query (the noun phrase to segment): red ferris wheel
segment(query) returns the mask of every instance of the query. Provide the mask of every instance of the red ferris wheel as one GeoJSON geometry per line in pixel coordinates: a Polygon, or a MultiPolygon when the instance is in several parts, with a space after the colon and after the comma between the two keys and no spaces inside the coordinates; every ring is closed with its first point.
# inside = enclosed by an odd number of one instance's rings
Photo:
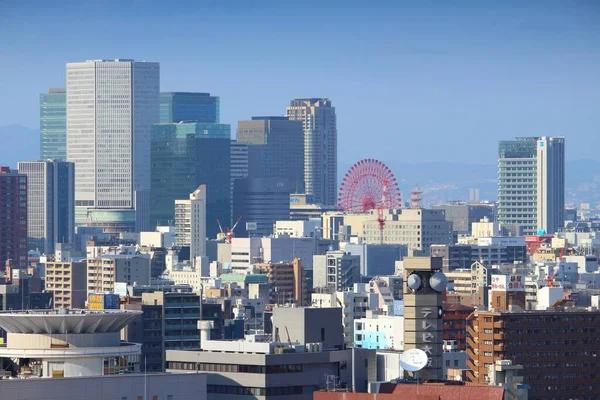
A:
{"type": "Polygon", "coordinates": [[[363,159],[354,164],[345,175],[341,183],[338,196],[338,207],[344,211],[351,212],[366,212],[373,209],[401,208],[401,198],[398,184],[391,170],[383,163],[374,159],[363,159]]]}

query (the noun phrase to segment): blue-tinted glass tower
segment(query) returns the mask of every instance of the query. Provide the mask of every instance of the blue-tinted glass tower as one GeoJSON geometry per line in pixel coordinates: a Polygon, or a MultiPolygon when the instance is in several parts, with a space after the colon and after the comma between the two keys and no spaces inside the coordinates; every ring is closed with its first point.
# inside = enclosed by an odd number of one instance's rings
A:
{"type": "Polygon", "coordinates": [[[206,185],[207,195],[207,214],[206,231],[207,237],[216,237],[218,231],[217,218],[224,224],[229,224],[231,219],[231,182],[230,153],[231,131],[230,125],[224,124],[184,122],[180,123],[157,124],[152,127],[151,154],[151,222],[152,226],[163,225],[172,225],[174,221],[174,200],[185,199],[201,184],[206,185]]]}
{"type": "Polygon", "coordinates": [[[160,94],[160,123],[175,123],[185,121],[194,121],[204,123],[219,123],[220,110],[219,107],[220,101],[218,96],[212,96],[208,93],[174,92],[165,92],[160,94]]]}
{"type": "Polygon", "coordinates": [[[40,94],[40,159],[49,159],[66,160],[66,92],[64,88],[51,88],[48,92],[40,94]]]}

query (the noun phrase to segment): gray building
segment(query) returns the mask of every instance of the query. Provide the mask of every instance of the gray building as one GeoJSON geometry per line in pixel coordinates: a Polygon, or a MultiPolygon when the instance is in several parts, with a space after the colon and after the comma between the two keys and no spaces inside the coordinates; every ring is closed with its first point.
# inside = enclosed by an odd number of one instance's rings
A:
{"type": "Polygon", "coordinates": [[[130,374],[103,376],[89,376],[54,379],[41,378],[15,379],[0,379],[0,398],[15,400],[45,399],[54,400],[113,400],[117,399],[126,400],[144,399],[179,400],[203,400],[207,399],[206,390],[206,374],[198,374],[181,373],[177,374],[152,374],[148,375],[136,374],[130,374]]]}
{"type": "Polygon", "coordinates": [[[313,255],[313,288],[319,288],[328,287],[338,291],[343,291],[348,288],[352,288],[355,283],[360,283],[361,279],[360,268],[360,256],[356,255],[352,255],[343,251],[336,250],[332,251],[327,251],[325,255],[313,255]]]}
{"type": "Polygon", "coordinates": [[[365,277],[374,277],[380,275],[395,275],[395,262],[403,259],[403,257],[408,255],[408,245],[388,245],[366,244],[345,244],[344,251],[352,255],[356,255],[360,257],[360,274],[365,277]]]}
{"type": "Polygon", "coordinates": [[[74,234],[75,203],[74,184],[74,164],[70,162],[49,160],[38,161],[18,162],[18,168],[20,173],[27,175],[28,186],[27,195],[27,224],[29,249],[37,250],[46,254],[54,254],[56,243],[72,243],[74,234]]]}
{"type": "Polygon", "coordinates": [[[288,180],[291,192],[300,193],[304,191],[304,135],[302,121],[291,120],[287,117],[279,117],[269,116],[265,117],[254,117],[250,120],[238,121],[237,142],[248,144],[248,175],[252,178],[284,178],[288,180]]]}
{"type": "Polygon", "coordinates": [[[441,205],[436,205],[431,208],[436,209],[440,209],[445,211],[445,217],[446,221],[452,222],[453,231],[460,234],[470,234],[472,228],[471,223],[477,222],[486,217],[492,222],[495,221],[495,203],[468,203],[457,201],[441,205]]]}
{"type": "Polygon", "coordinates": [[[312,400],[314,391],[327,388],[328,379],[334,378],[339,387],[366,393],[368,382],[376,379],[376,356],[374,350],[360,349],[345,349],[341,323],[341,308],[302,308],[276,307],[273,316],[273,336],[255,335],[244,340],[230,341],[202,340],[202,351],[167,351],[168,372],[185,372],[207,371],[208,398],[216,400],[243,396],[248,399],[262,399],[266,398],[312,400]]]}
{"type": "Polygon", "coordinates": [[[286,114],[290,120],[301,121],[304,129],[304,174],[305,192],[313,196],[316,203],[327,205],[337,205],[337,123],[335,110],[330,99],[324,98],[304,98],[291,100],[290,105],[286,110],[286,114]]]}
{"type": "Polygon", "coordinates": [[[497,265],[519,263],[527,263],[528,255],[524,239],[520,237],[492,237],[490,238],[478,238],[477,243],[471,244],[437,245],[432,245],[430,250],[432,257],[441,257],[443,260],[443,271],[448,272],[458,269],[470,268],[473,262],[479,262],[487,267],[497,265]]]}
{"type": "Polygon", "coordinates": [[[278,178],[247,178],[234,181],[234,187],[233,204],[234,216],[242,216],[242,222],[236,229],[236,236],[240,237],[251,236],[268,236],[273,234],[275,221],[289,219],[290,213],[290,192],[289,183],[286,179],[278,178]]]}
{"type": "Polygon", "coordinates": [[[564,156],[564,137],[521,137],[510,141],[499,141],[498,178],[498,221],[503,229],[511,231],[515,234],[535,234],[541,229],[549,233],[553,233],[564,224],[565,173],[564,156]]]}
{"type": "Polygon", "coordinates": [[[126,340],[141,343],[145,364],[140,366],[142,370],[149,372],[163,372],[165,367],[165,350],[199,350],[200,338],[197,326],[201,311],[201,300],[199,294],[176,291],[171,292],[167,291],[148,289],[148,291],[141,294],[141,300],[131,301],[123,307],[128,310],[143,311],[142,315],[125,329],[123,334],[126,340]]]}

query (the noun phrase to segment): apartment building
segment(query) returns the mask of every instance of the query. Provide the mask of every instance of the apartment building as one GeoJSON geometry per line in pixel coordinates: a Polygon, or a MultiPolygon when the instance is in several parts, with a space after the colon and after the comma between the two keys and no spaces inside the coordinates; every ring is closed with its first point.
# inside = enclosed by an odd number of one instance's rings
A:
{"type": "Polygon", "coordinates": [[[52,293],[53,297],[53,308],[58,309],[76,309],[85,308],[85,304],[87,296],[87,263],[85,259],[80,261],[60,262],[47,262],[45,266],[45,290],[52,293]]]}

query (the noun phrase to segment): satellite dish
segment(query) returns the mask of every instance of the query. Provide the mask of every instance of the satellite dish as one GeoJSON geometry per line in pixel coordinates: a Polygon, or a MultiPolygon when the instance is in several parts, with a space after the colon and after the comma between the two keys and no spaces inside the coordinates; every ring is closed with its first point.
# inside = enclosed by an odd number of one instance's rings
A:
{"type": "Polygon", "coordinates": [[[412,273],[414,274],[409,275],[407,281],[408,287],[413,290],[418,290],[421,286],[422,282],[421,278],[418,274],[412,273]]]}
{"type": "Polygon", "coordinates": [[[421,370],[426,366],[428,361],[428,357],[426,353],[422,350],[414,348],[415,349],[410,349],[403,352],[400,357],[400,365],[403,370],[411,372],[415,372],[421,370]]]}
{"type": "Polygon", "coordinates": [[[435,272],[431,277],[429,281],[430,287],[434,289],[435,291],[440,292],[441,292],[446,288],[447,284],[447,278],[445,274],[441,272],[435,272]]]}

